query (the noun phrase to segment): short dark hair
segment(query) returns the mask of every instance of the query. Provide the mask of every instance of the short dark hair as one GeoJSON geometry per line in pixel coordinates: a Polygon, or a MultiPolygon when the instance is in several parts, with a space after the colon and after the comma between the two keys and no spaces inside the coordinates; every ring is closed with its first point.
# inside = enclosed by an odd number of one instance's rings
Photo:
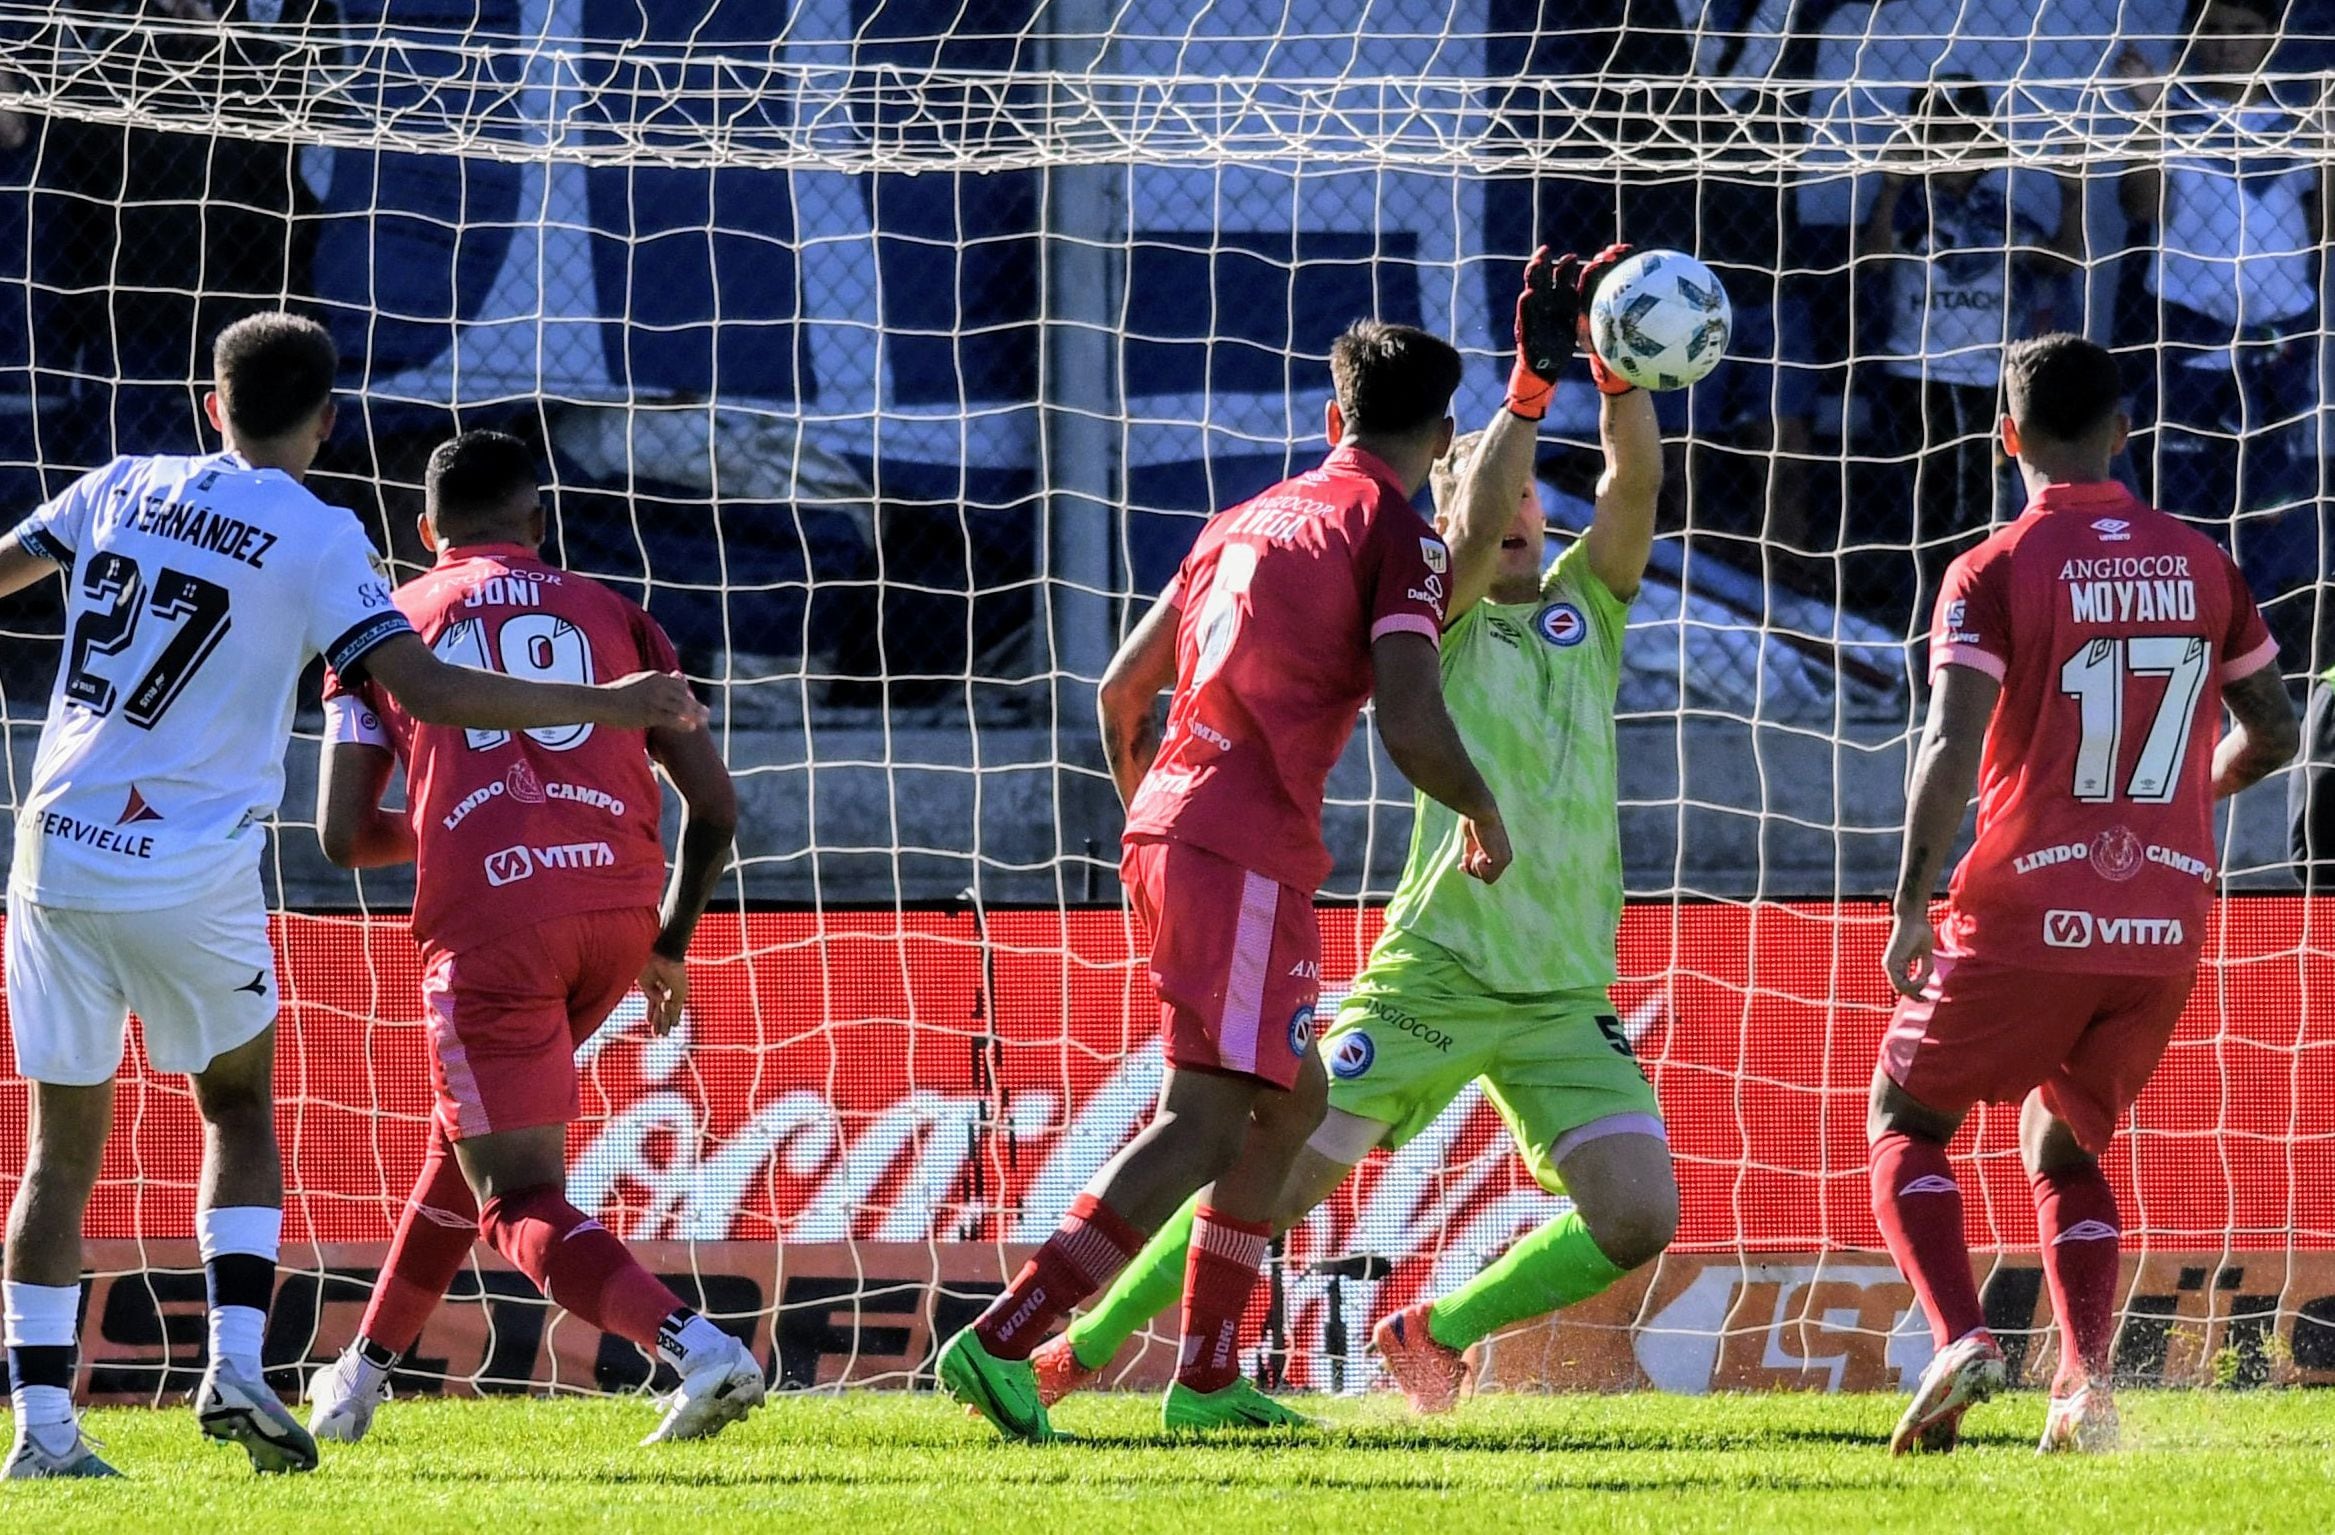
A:
{"type": "Polygon", "coordinates": [[[2003,363],[2008,409],[2021,434],[2062,443],[2079,443],[2100,429],[2119,409],[2124,393],[2117,361],[2106,349],[2076,334],[2059,332],[2016,342],[2005,349],[2003,363]]]}
{"type": "Polygon", "coordinates": [[[1332,344],[1330,362],[1336,398],[1349,432],[1401,436],[1441,422],[1462,377],[1462,357],[1451,345],[1416,327],[1364,320],[1356,322],[1332,344]]]}
{"type": "Polygon", "coordinates": [[[442,533],[475,531],[496,525],[517,495],[536,492],[540,482],[534,455],[521,439],[501,431],[471,430],[438,445],[428,460],[425,482],[426,508],[442,533]]]}
{"type": "Polygon", "coordinates": [[[225,327],[214,341],[213,355],[214,384],[221,396],[227,422],[238,436],[260,441],[277,439],[301,427],[329,402],[337,374],[338,352],[329,332],[314,320],[279,311],[254,314],[225,327]]]}

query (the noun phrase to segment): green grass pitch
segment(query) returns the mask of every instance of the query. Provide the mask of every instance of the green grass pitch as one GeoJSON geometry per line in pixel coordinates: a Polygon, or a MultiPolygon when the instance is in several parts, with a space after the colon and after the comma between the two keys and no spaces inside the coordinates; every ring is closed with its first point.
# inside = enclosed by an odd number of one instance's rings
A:
{"type": "Polygon", "coordinates": [[[131,1480],[17,1485],[0,1497],[17,1531],[378,1531],[781,1530],[819,1535],[848,1530],[1087,1532],[1091,1535],[1202,1535],[1217,1530],[1430,1532],[1434,1535],[1698,1530],[2135,1532],[2335,1529],[2335,1392],[2129,1392],[2124,1398],[2128,1452],[2088,1462],[2035,1455],[2042,1399],[2015,1395],[1973,1413],[1971,1440],[1953,1457],[1892,1461],[1883,1446],[1899,1397],[1485,1397],[1434,1423],[1410,1419],[1391,1396],[1317,1403],[1330,1426],[1313,1440],[1193,1444],[1161,1440],[1152,1399],[1101,1395],[1064,1404],[1056,1418],[1085,1442],[1042,1448],[1003,1444],[940,1398],[896,1393],[783,1397],[717,1442],[642,1450],[634,1442],[654,1419],[642,1401],[393,1401],[364,1445],[333,1448],[313,1476],[258,1480],[239,1451],[202,1443],[187,1410],[98,1411],[87,1426],[131,1480]]]}

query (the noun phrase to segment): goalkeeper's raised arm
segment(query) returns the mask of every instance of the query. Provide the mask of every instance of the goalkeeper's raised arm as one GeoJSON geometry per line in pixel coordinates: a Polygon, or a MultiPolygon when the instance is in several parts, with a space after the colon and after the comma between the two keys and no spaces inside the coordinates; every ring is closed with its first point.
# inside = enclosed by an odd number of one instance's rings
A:
{"type": "Polygon", "coordinates": [[[1516,312],[1517,355],[1504,406],[1474,441],[1457,444],[1437,473],[1436,499],[1454,567],[1448,619],[1452,624],[1484,598],[1510,603],[1535,601],[1542,582],[1542,514],[1532,485],[1538,433],[1558,376],[1579,348],[1601,393],[1600,436],[1605,458],[1593,521],[1583,537],[1584,557],[1609,592],[1627,603],[1639,589],[1651,547],[1663,467],[1659,430],[1650,396],[1608,370],[1587,343],[1585,315],[1598,283],[1630,250],[1615,244],[1584,264],[1572,254],[1552,259],[1544,246],[1530,262],[1516,312]]]}

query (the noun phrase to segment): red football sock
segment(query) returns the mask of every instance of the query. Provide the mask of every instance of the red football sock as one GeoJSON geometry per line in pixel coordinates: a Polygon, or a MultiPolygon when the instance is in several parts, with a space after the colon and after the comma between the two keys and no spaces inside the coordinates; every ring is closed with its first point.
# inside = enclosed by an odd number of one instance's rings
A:
{"type": "Polygon", "coordinates": [[[1873,1143],[1870,1162],[1874,1214],[1893,1258],[1916,1292],[1940,1349],[1985,1324],[1964,1232],[1962,1199],[1944,1146],[1934,1141],[1891,1132],[1873,1143]]]}
{"type": "Polygon", "coordinates": [[[422,1168],[401,1214],[393,1245],[369,1302],[360,1327],[360,1338],[387,1356],[401,1356],[412,1348],[428,1319],[443,1298],[478,1237],[478,1202],[461,1172],[443,1131],[434,1128],[422,1168]]]}
{"type": "Polygon", "coordinates": [[[2053,1394],[2067,1394],[2091,1380],[2109,1377],[2120,1266],[2120,1220],[2114,1194],[2096,1162],[2037,1175],[2032,1180],[2043,1264],[2061,1337],[2061,1360],[2053,1394]]]}
{"type": "Polygon", "coordinates": [[[683,1304],[670,1289],[642,1268],[618,1238],[569,1203],[556,1185],[542,1185],[488,1200],[480,1214],[481,1235],[491,1246],[524,1272],[549,1299],[595,1326],[653,1352],[658,1346],[660,1325],[683,1304]]]}
{"type": "Polygon", "coordinates": [[[1000,1359],[1025,1360],[1063,1317],[1115,1275],[1144,1244],[1146,1236],[1090,1193],[1082,1193],[1074,1200],[1057,1232],[1035,1252],[1011,1283],[974,1324],[976,1338],[990,1354],[1000,1359]]]}
{"type": "Polygon", "coordinates": [[[1231,1385],[1239,1376],[1238,1331],[1253,1292],[1271,1232],[1268,1225],[1234,1220],[1204,1205],[1196,1212],[1188,1253],[1182,1312],[1182,1346],[1177,1380],[1194,1391],[1215,1392],[1231,1385]]]}

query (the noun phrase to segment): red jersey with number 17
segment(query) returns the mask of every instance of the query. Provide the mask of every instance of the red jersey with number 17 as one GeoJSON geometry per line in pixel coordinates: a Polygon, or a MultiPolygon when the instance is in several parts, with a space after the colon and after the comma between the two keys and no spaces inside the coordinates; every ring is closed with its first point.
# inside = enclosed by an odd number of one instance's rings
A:
{"type": "MultiPolygon", "coordinates": [[[[667,869],[660,831],[661,800],[642,732],[586,724],[516,733],[419,724],[369,682],[351,692],[327,675],[331,738],[389,746],[406,767],[408,801],[418,843],[412,929],[424,951],[458,951],[559,915],[657,905],[667,869]]],[[[397,590],[394,602],[442,661],[540,680],[594,683],[645,670],[679,671],[677,654],[659,626],[638,606],[588,578],[552,567],[520,545],[447,549],[434,568],[397,590]]]]}
{"type": "Polygon", "coordinates": [[[1931,674],[1955,664],[1993,675],[2003,690],[1983,746],[1976,842],[1952,879],[1944,938],[1948,948],[2027,968],[2130,975],[2181,974],[2195,965],[2217,878],[2211,762],[2219,734],[2222,688],[2276,661],[2276,648],[2235,562],[2207,537],[2108,482],[2048,486],[2020,518],[1953,562],[1941,589],[1931,636],[1931,674]]]}
{"type": "Polygon", "coordinates": [[[1320,467],[1221,513],[1207,524],[1165,595],[1179,610],[1176,683],[1162,745],[1127,814],[1126,837],[1182,841],[1299,891],[1316,891],[1333,866],[1320,830],[1326,781],[1372,691],[1371,644],[1387,634],[1409,631],[1440,644],[1448,570],[1447,547],[1418,513],[1387,464],[1348,445],[1331,453],[1320,467]]]}

